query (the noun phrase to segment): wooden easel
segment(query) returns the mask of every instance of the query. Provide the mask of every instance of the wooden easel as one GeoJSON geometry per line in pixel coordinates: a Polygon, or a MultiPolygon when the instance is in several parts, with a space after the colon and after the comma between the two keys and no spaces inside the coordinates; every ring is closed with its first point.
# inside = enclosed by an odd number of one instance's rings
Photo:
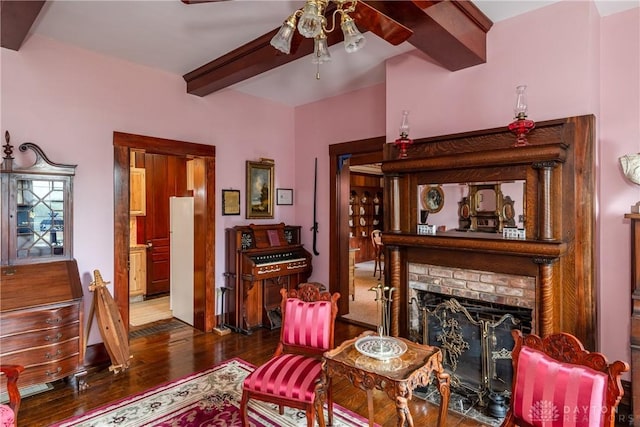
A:
{"type": "Polygon", "coordinates": [[[106,285],[111,282],[104,282],[99,270],[94,270],[94,280],[89,287],[89,290],[94,292],[94,296],[86,330],[87,336],[90,330],[93,319],[95,313],[104,343],[111,360],[112,364],[108,369],[116,374],[129,368],[131,356],[129,350],[128,335],[121,316],[116,304],[106,285]]]}

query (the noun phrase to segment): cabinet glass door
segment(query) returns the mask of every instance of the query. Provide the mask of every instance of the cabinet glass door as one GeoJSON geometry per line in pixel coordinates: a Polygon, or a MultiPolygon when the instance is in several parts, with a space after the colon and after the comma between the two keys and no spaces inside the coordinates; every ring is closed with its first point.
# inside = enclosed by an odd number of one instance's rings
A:
{"type": "Polygon", "coordinates": [[[0,165],[0,233],[3,237],[0,241],[0,265],[24,264],[73,259],[72,200],[73,180],[76,166],[51,162],[40,147],[30,142],[25,142],[19,146],[18,152],[34,151],[35,159],[32,165],[16,167],[14,163],[14,149],[10,142],[9,132],[5,132],[6,143],[3,147],[4,156],[0,165]]]}
{"type": "Polygon", "coordinates": [[[67,178],[39,179],[17,177],[15,182],[16,188],[16,219],[15,253],[15,259],[26,259],[44,257],[65,257],[65,243],[66,227],[68,220],[65,215],[68,210],[68,188],[69,182],[67,178]]]}

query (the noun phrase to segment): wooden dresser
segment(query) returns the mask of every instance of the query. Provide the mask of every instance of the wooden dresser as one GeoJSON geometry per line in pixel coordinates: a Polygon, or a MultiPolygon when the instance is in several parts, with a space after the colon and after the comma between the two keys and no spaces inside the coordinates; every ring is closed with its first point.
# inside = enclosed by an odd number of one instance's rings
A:
{"type": "Polygon", "coordinates": [[[59,379],[68,377],[79,388],[85,388],[84,377],[87,371],[84,369],[83,296],[76,260],[67,260],[54,262],[7,266],[1,267],[0,310],[0,364],[20,364],[26,367],[20,378],[20,386],[51,382],[59,379]]]}
{"type": "Polygon", "coordinates": [[[631,349],[632,400],[634,425],[640,425],[640,214],[633,213],[625,215],[625,218],[630,219],[631,223],[631,289],[632,293],[631,298],[632,305],[631,322],[631,333],[630,337],[631,349]]]}

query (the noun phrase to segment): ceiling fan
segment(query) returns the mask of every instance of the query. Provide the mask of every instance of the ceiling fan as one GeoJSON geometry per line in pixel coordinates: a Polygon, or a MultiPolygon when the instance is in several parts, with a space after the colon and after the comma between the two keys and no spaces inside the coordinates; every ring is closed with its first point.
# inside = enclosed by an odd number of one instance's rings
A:
{"type": "MultiPolygon", "coordinates": [[[[189,94],[204,96],[315,52],[314,62],[321,63],[323,58],[317,56],[318,40],[314,37],[314,44],[304,43],[305,37],[295,30],[294,18],[299,22],[306,8],[316,8],[321,19],[334,19],[336,14],[347,20],[351,19],[358,29],[372,32],[394,46],[406,41],[451,72],[486,62],[486,35],[493,23],[469,0],[307,0],[303,7],[292,12],[280,29],[275,29],[183,75],[189,94]],[[291,37],[288,55],[282,55],[274,45],[274,36],[287,27],[291,37]]],[[[326,31],[322,28],[326,39],[320,47],[324,49],[344,40],[344,31],[326,31]]],[[[226,0],[180,0],[187,4],[230,1],[226,0]]]]}
{"type": "MultiPolygon", "coordinates": [[[[327,42],[327,35],[336,28],[335,17],[340,14],[340,24],[345,42],[345,47],[348,52],[353,52],[364,46],[364,40],[357,27],[375,34],[393,45],[398,45],[408,39],[413,34],[412,30],[362,0],[307,0],[304,7],[293,12],[287,19],[271,42],[272,46],[286,54],[295,53],[302,39],[295,34],[296,21],[299,32],[305,37],[314,39],[316,55],[314,59],[314,63],[321,63],[328,59],[328,44],[332,44],[340,40],[333,37],[327,42]],[[331,27],[327,29],[327,23],[333,23],[331,27]]],[[[186,4],[192,4],[227,1],[229,0],[181,0],[186,4]]]]}

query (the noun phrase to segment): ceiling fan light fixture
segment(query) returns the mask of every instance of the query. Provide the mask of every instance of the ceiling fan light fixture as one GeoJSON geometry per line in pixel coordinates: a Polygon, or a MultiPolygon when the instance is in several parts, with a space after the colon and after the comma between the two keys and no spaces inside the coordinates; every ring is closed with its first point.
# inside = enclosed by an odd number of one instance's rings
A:
{"type": "MultiPolygon", "coordinates": [[[[345,50],[349,53],[356,52],[363,48],[366,40],[355,24],[354,19],[348,15],[354,12],[360,0],[332,0],[336,7],[332,9],[331,17],[329,21],[324,15],[327,10],[330,0],[306,0],[304,6],[293,13],[283,24],[277,33],[271,40],[271,45],[285,54],[290,54],[292,39],[296,29],[304,37],[314,39],[314,52],[312,63],[318,65],[331,61],[328,45],[327,34],[333,32],[339,22],[343,33],[345,50]],[[337,20],[337,15],[340,15],[340,21],[337,20]]],[[[319,67],[315,77],[319,80],[319,67]]]]}
{"type": "Polygon", "coordinates": [[[316,38],[323,30],[323,26],[325,19],[323,15],[324,7],[327,3],[326,0],[308,0],[303,9],[302,10],[302,14],[298,22],[298,30],[300,34],[307,38],[316,38]]]}
{"type": "Polygon", "coordinates": [[[327,38],[323,31],[314,40],[314,55],[312,61],[313,64],[322,64],[331,61],[331,57],[329,51],[327,42],[327,38]]]}
{"type": "Polygon", "coordinates": [[[341,27],[343,32],[344,38],[344,44],[345,50],[349,53],[356,52],[363,48],[366,43],[366,39],[360,32],[356,26],[354,21],[351,17],[343,13],[341,21],[341,27]]]}
{"type": "Polygon", "coordinates": [[[285,54],[290,54],[291,44],[295,29],[296,18],[294,13],[284,22],[275,36],[271,39],[270,44],[275,48],[285,54]]]}

